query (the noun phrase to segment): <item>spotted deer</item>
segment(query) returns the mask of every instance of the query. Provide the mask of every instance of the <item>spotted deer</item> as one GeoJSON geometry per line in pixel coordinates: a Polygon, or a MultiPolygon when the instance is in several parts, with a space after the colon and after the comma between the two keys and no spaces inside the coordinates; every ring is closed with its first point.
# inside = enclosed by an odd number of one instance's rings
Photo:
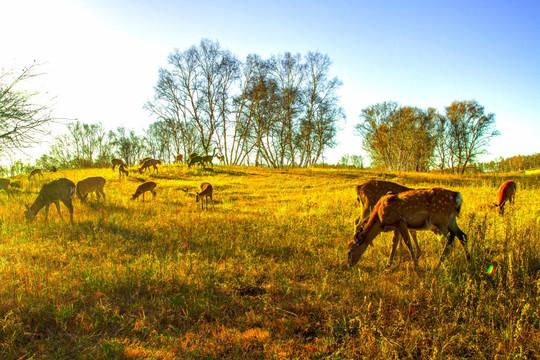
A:
{"type": "MultiPolygon", "coordinates": [[[[359,217],[355,221],[355,226],[359,226],[359,223],[364,224],[367,222],[372,211],[379,199],[389,193],[393,193],[397,194],[406,191],[413,190],[412,189],[393,182],[378,180],[370,180],[356,187],[357,199],[357,204],[362,208],[362,212],[359,217]]],[[[416,249],[416,254],[418,257],[421,252],[417,239],[416,232],[412,230],[409,230],[416,249]]],[[[396,229],[394,232],[394,237],[393,241],[399,241],[400,237],[400,232],[396,229]]]]}
{"type": "Polygon", "coordinates": [[[119,159],[114,159],[110,162],[112,163],[112,169],[114,172],[117,166],[119,167],[122,166],[127,167],[123,160],[119,159]]]}
{"type": "Polygon", "coordinates": [[[136,191],[130,200],[134,200],[137,199],[141,194],[144,202],[144,194],[149,191],[152,195],[152,200],[156,195],[155,187],[156,189],[157,184],[154,182],[149,181],[142,184],[136,189],[136,191]]]}
{"type": "Polygon", "coordinates": [[[161,162],[160,160],[152,159],[147,159],[142,165],[140,169],[139,168],[139,172],[141,175],[143,171],[151,167],[153,167],[156,172],[158,172],[158,170],[157,165],[162,163],[161,162]]]}
{"type": "MultiPolygon", "coordinates": [[[[446,245],[442,253],[437,266],[439,266],[448,252],[456,236],[463,245],[467,260],[470,261],[470,255],[467,249],[467,237],[457,225],[456,218],[459,214],[463,201],[461,193],[439,188],[410,190],[397,194],[388,194],[381,198],[375,206],[366,224],[359,224],[356,229],[354,239],[349,245],[348,262],[350,266],[354,266],[360,259],[367,248],[381,232],[398,230],[408,248],[414,263],[416,267],[418,263],[409,239],[408,229],[421,230],[431,230],[442,234],[447,237],[446,245]]],[[[391,265],[398,242],[394,239],[392,250],[386,266],[391,265]]]]}
{"type": "Polygon", "coordinates": [[[208,211],[208,197],[212,203],[212,207],[214,208],[213,200],[212,195],[213,197],[213,188],[211,184],[207,182],[203,182],[200,186],[200,192],[196,192],[196,202],[202,201],[201,202],[201,210],[203,210],[205,199],[206,201],[206,208],[208,211]]]}
{"type": "Polygon", "coordinates": [[[125,166],[124,165],[120,165],[119,168],[119,179],[121,180],[123,175],[124,176],[127,178],[129,176],[129,172],[125,166]]]}
{"type": "Polygon", "coordinates": [[[40,176],[43,178],[42,170],[40,169],[35,169],[31,171],[29,175],[28,180],[30,180],[34,178],[39,175],[40,176]]]}
{"type": "Polygon", "coordinates": [[[106,182],[105,178],[101,177],[92,177],[84,179],[78,182],[76,186],[76,194],[80,201],[85,201],[89,193],[96,193],[98,200],[101,195],[105,201],[105,197],[106,199],[103,189],[106,182]]]}
{"type": "Polygon", "coordinates": [[[45,221],[48,222],[49,206],[54,203],[60,216],[63,220],[59,202],[63,202],[68,209],[70,214],[70,223],[73,224],[73,210],[72,199],[75,193],[76,187],[74,183],[68,179],[64,178],[60,178],[43,185],[34,203],[30,206],[26,205],[26,210],[24,214],[28,223],[33,222],[38,212],[45,206],[45,221]]]}
{"type": "Polygon", "coordinates": [[[508,180],[502,184],[499,190],[498,197],[498,203],[494,203],[495,207],[497,207],[500,215],[504,215],[504,206],[507,201],[513,205],[516,191],[516,185],[514,181],[508,180]]]}
{"type": "Polygon", "coordinates": [[[1,178],[0,181],[0,191],[3,190],[5,191],[8,197],[9,198],[12,194],[10,187],[10,183],[11,183],[10,179],[1,178]]]}

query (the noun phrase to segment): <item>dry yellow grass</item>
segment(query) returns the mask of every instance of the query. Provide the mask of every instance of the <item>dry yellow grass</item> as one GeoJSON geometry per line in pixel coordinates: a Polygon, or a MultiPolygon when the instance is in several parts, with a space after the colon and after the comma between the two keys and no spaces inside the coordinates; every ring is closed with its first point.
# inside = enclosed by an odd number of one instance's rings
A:
{"type": "Polygon", "coordinates": [[[501,218],[491,206],[505,176],[484,175],[471,177],[326,169],[275,170],[217,166],[213,173],[175,165],[160,166],[159,175],[131,172],[126,181],[107,168],[44,174],[46,179],[29,182],[23,177],[12,179],[15,198],[9,199],[0,192],[0,359],[70,359],[143,358],[160,359],[253,358],[379,358],[442,359],[465,358],[528,358],[540,353],[540,209],[539,174],[514,176],[518,186],[515,205],[501,218]],[[387,179],[413,187],[443,186],[462,192],[465,202],[458,224],[468,235],[473,262],[467,265],[461,245],[456,245],[440,269],[433,269],[444,244],[435,235],[425,232],[418,234],[423,251],[418,272],[413,269],[408,252],[401,248],[391,269],[384,270],[392,235],[379,236],[355,268],[346,267],[346,248],[353,235],[353,221],[357,214],[354,186],[371,178],[387,179]],[[43,183],[62,176],[75,182],[91,176],[105,176],[107,201],[91,199],[84,205],[75,199],[75,226],[61,222],[52,206],[49,225],[43,224],[43,211],[30,227],[23,221],[23,204],[32,202],[43,183]],[[213,184],[215,207],[203,212],[195,202],[194,192],[203,180],[213,184]],[[152,201],[129,201],[136,188],[146,179],[157,182],[157,197],[152,201]]]}

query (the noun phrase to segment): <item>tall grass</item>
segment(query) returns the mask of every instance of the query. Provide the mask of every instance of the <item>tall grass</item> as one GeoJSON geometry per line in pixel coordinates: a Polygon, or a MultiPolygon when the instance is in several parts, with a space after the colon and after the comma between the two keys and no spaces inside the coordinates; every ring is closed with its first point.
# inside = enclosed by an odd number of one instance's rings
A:
{"type": "Polygon", "coordinates": [[[455,176],[326,169],[275,170],[218,166],[214,171],[190,170],[179,165],[161,166],[158,173],[132,174],[124,181],[109,169],[85,170],[51,174],[34,183],[22,177],[12,179],[16,196],[10,200],[0,192],[0,359],[103,359],[318,358],[412,358],[441,359],[464,358],[531,358],[540,353],[540,199],[538,174],[514,176],[518,184],[516,203],[501,218],[491,205],[505,176],[455,176]],[[413,187],[442,186],[462,192],[465,202],[458,224],[468,235],[473,262],[467,264],[461,244],[456,244],[439,270],[434,268],[444,244],[435,235],[426,232],[418,234],[422,252],[419,270],[414,269],[407,251],[400,249],[391,270],[384,267],[390,250],[391,234],[380,235],[355,268],[346,267],[347,245],[353,234],[353,220],[358,214],[353,187],[371,178],[387,179],[413,187]],[[48,224],[43,224],[43,212],[30,227],[22,220],[23,204],[33,202],[42,184],[62,175],[76,182],[84,178],[99,175],[106,177],[106,201],[91,199],[83,204],[75,199],[75,226],[60,220],[52,206],[48,224]],[[192,195],[203,180],[214,184],[215,210],[202,211],[192,195]],[[156,199],[147,202],[129,200],[140,182],[151,179],[158,183],[156,199]]]}

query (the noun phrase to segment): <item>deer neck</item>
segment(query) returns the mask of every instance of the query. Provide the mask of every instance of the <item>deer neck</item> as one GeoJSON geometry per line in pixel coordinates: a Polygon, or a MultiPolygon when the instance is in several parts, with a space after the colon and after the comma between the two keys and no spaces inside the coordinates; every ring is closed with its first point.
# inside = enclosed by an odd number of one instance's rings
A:
{"type": "Polygon", "coordinates": [[[36,199],[32,205],[30,206],[30,210],[35,214],[37,214],[41,209],[47,205],[46,201],[41,194],[36,198],[36,199]]]}

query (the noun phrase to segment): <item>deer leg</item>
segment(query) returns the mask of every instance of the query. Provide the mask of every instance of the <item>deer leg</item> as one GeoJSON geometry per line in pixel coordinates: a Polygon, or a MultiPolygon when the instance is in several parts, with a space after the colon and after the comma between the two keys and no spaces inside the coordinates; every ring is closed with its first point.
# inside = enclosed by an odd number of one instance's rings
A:
{"type": "Polygon", "coordinates": [[[63,222],[63,217],[62,215],[59,201],[54,201],[54,203],[56,207],[57,211],[59,215],[63,222]]]}
{"type": "Polygon", "coordinates": [[[444,249],[443,250],[442,254],[441,254],[439,262],[436,267],[439,267],[446,256],[448,252],[452,246],[455,236],[455,235],[451,230],[447,235],[447,241],[444,249]]]}
{"type": "Polygon", "coordinates": [[[406,223],[403,219],[401,219],[398,226],[398,229],[404,241],[408,248],[412,258],[415,267],[418,267],[418,261],[411,244],[409,233],[409,230],[406,223]]]}
{"type": "Polygon", "coordinates": [[[416,250],[416,254],[417,258],[420,257],[421,252],[420,248],[418,244],[416,231],[410,231],[410,234],[414,243],[416,250]]]}
{"type": "Polygon", "coordinates": [[[394,257],[394,255],[400,241],[400,238],[399,231],[395,230],[397,231],[394,231],[394,235],[393,239],[392,248],[386,267],[388,268],[390,267],[394,257]]]}
{"type": "Polygon", "coordinates": [[[45,207],[45,222],[48,223],[48,216],[50,203],[49,205],[48,203],[45,207]]]}
{"type": "MultiPolygon", "coordinates": [[[[65,202],[63,201],[64,204],[68,209],[70,216],[70,223],[73,224],[73,215],[74,209],[71,201],[67,201],[65,202]]],[[[57,203],[57,208],[59,209],[60,207],[59,203],[57,203]]]]}

